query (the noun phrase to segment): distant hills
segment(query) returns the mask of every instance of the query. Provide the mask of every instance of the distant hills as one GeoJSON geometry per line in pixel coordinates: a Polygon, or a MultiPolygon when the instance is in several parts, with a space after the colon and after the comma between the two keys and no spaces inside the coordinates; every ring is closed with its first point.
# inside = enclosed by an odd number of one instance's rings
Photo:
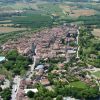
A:
{"type": "Polygon", "coordinates": [[[100,0],[43,0],[45,1],[58,2],[66,1],[73,2],[90,2],[95,1],[96,2],[100,2],[100,0]]]}
{"type": "Polygon", "coordinates": [[[1,3],[14,3],[20,1],[25,2],[38,1],[42,1],[55,2],[61,2],[65,1],[74,2],[92,2],[90,1],[100,2],[100,0],[0,0],[1,3]]]}
{"type": "MultiPolygon", "coordinates": [[[[31,0],[0,0],[0,2],[5,3],[14,3],[19,1],[28,2],[33,1],[31,0]]],[[[37,1],[38,0],[36,0],[36,1],[37,1]]]]}
{"type": "Polygon", "coordinates": [[[21,0],[0,0],[0,2],[12,2],[19,1],[21,0]]]}

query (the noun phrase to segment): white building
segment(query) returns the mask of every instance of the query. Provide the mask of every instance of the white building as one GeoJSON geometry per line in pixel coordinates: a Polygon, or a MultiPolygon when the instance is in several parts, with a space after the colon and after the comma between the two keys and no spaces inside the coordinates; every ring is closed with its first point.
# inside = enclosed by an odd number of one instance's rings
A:
{"type": "Polygon", "coordinates": [[[30,91],[34,92],[35,93],[39,92],[38,91],[38,89],[24,89],[24,90],[26,94],[30,91]]]}
{"type": "Polygon", "coordinates": [[[0,56],[0,62],[5,61],[7,59],[3,56],[0,56]]]}

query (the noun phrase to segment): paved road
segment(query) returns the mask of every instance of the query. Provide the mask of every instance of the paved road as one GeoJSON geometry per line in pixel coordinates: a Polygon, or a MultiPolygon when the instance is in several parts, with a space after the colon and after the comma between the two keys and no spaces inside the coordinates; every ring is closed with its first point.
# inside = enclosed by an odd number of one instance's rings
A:
{"type": "Polygon", "coordinates": [[[36,63],[36,56],[34,56],[34,62],[31,67],[31,72],[34,72],[34,70],[36,63]]]}
{"type": "Polygon", "coordinates": [[[34,69],[36,64],[36,56],[33,56],[34,60],[33,64],[31,66],[30,64],[31,68],[27,73],[27,80],[30,80],[34,73],[34,69]]]}
{"type": "Polygon", "coordinates": [[[16,96],[18,92],[21,79],[20,76],[15,76],[13,80],[12,92],[11,99],[12,100],[16,100],[16,96]]]}
{"type": "MultiPolygon", "coordinates": [[[[11,100],[16,100],[16,96],[18,92],[21,79],[21,77],[19,76],[15,76],[13,80],[12,91],[11,100]]],[[[30,80],[32,76],[34,73],[34,69],[36,61],[36,56],[34,56],[34,62],[31,66],[31,69],[27,72],[27,76],[29,76],[25,79],[27,80],[30,80]]]]}
{"type": "MultiPolygon", "coordinates": [[[[20,84],[21,78],[20,76],[15,76],[13,80],[12,91],[11,100],[16,100],[16,96],[18,92],[20,84]]],[[[36,62],[36,56],[33,56],[34,60],[33,64],[29,66],[31,66],[31,67],[29,71],[27,71],[27,75],[26,73],[27,79],[25,76],[26,80],[30,80],[34,73],[34,70],[36,62]]]]}
{"type": "MultiPolygon", "coordinates": [[[[78,34],[76,38],[77,40],[77,45],[79,45],[79,33],[80,35],[79,30],[77,30],[77,34],[78,34]]],[[[77,50],[77,54],[76,58],[79,58],[79,53],[78,55],[79,50],[79,46],[77,50]]]]}

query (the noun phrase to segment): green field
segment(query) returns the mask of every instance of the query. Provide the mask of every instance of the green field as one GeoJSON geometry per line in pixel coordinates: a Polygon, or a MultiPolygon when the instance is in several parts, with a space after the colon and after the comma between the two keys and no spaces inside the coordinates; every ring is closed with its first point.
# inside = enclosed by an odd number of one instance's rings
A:
{"type": "Polygon", "coordinates": [[[93,75],[94,75],[99,78],[100,78],[100,71],[96,71],[98,72],[94,72],[93,75]]]}
{"type": "Polygon", "coordinates": [[[27,27],[38,28],[42,27],[46,27],[52,25],[52,20],[50,16],[38,14],[31,14],[33,15],[29,14],[31,15],[26,15],[23,17],[24,16],[14,17],[11,18],[12,22],[13,23],[15,24],[19,24],[24,27],[24,26],[27,27]]]}
{"type": "Polygon", "coordinates": [[[38,5],[39,9],[40,9],[46,12],[47,13],[51,14],[54,13],[62,14],[62,10],[59,6],[59,4],[51,4],[53,3],[49,4],[50,3],[46,4],[38,5]]]}
{"type": "Polygon", "coordinates": [[[87,86],[84,82],[78,81],[74,82],[71,82],[69,85],[73,87],[79,88],[83,89],[88,87],[87,86]]]}

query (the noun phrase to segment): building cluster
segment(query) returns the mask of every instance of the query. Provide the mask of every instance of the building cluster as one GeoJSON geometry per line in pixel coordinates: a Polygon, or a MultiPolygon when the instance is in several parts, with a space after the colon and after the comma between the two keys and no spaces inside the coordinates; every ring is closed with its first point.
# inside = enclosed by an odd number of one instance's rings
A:
{"type": "Polygon", "coordinates": [[[2,89],[3,90],[10,87],[10,82],[6,77],[5,75],[1,74],[0,75],[0,86],[2,89]]]}
{"type": "Polygon", "coordinates": [[[19,86],[16,96],[16,100],[29,100],[29,99],[26,94],[30,91],[34,92],[34,93],[38,92],[38,89],[33,87],[36,85],[34,84],[40,83],[44,86],[46,87],[51,85],[50,84],[50,83],[47,77],[46,76],[46,67],[48,67],[43,65],[39,65],[35,67],[37,68],[34,69],[34,74],[32,78],[31,79],[27,79],[26,77],[21,79],[20,84],[19,82],[19,86]]]}
{"type": "MultiPolygon", "coordinates": [[[[52,86],[48,77],[48,74],[50,66],[46,61],[51,60],[50,58],[54,58],[53,61],[55,58],[59,58],[61,57],[65,59],[67,60],[65,61],[69,61],[72,56],[73,58],[76,54],[76,58],[78,58],[78,38],[79,34],[78,27],[74,25],[64,25],[62,26],[56,27],[49,29],[45,29],[29,36],[24,37],[17,40],[9,41],[2,45],[1,47],[5,52],[11,50],[17,50],[20,54],[33,57],[35,63],[32,64],[34,70],[29,71],[29,75],[24,76],[19,82],[19,85],[15,85],[19,88],[17,90],[15,87],[14,91],[13,96],[16,97],[16,100],[29,100],[28,96],[26,94],[30,91],[34,92],[34,93],[38,92],[38,89],[33,87],[38,83],[42,84],[46,88],[50,90],[51,89],[52,91],[52,86]],[[38,63],[38,65],[35,61],[35,58],[40,60],[40,63],[42,60],[46,62],[43,64],[38,63]],[[44,59],[49,59],[47,60],[44,59]],[[33,71],[33,74],[32,72],[33,71]]],[[[59,76],[60,77],[54,78],[53,77],[53,81],[58,81],[58,80],[65,83],[65,82],[69,84],[69,80],[68,79],[73,76],[75,78],[72,78],[72,81],[78,79],[88,84],[91,84],[92,87],[96,86],[93,83],[92,78],[89,78],[89,76],[80,74],[82,70],[83,72],[85,70],[88,68],[83,67],[83,70],[80,66],[80,69],[77,68],[77,67],[69,69],[70,71],[64,69],[64,63],[60,62],[59,62],[55,64],[57,65],[57,69],[52,70],[51,73],[51,74],[59,76]],[[70,72],[71,74],[72,76],[70,76],[70,72]]],[[[0,82],[0,86],[5,88],[10,87],[10,83],[9,82],[5,77],[4,75],[0,75],[0,82]],[[2,83],[6,83],[3,85],[5,86],[1,85],[2,83]],[[8,83],[9,83],[9,85],[5,84],[8,83]]],[[[2,62],[6,60],[6,58],[4,57],[0,57],[0,62],[2,62]]],[[[98,81],[100,81],[99,78],[98,81]]]]}
{"type": "Polygon", "coordinates": [[[19,88],[16,95],[16,100],[29,100],[29,98],[27,97],[24,89],[28,88],[26,87],[32,85],[32,81],[28,80],[29,81],[22,79],[20,82],[19,88]]]}
{"type": "MultiPolygon", "coordinates": [[[[62,25],[64,26],[60,26],[48,29],[45,29],[41,31],[39,31],[33,34],[31,34],[22,38],[20,38],[16,40],[10,41],[10,40],[8,41],[0,47],[5,51],[5,52],[10,50],[14,50],[16,49],[19,53],[24,55],[33,57],[34,60],[33,54],[34,55],[36,56],[36,62],[37,60],[37,59],[42,60],[53,58],[58,58],[60,57],[65,59],[72,56],[74,54],[76,53],[77,49],[77,45],[75,45],[77,42],[77,38],[76,40],[78,27],[74,25],[62,25]],[[70,54],[71,56],[69,56],[70,54]]],[[[27,91],[28,93],[29,89],[33,89],[32,91],[35,92],[36,90],[35,88],[35,91],[32,86],[36,85],[34,84],[40,83],[47,88],[49,87],[50,90],[50,82],[48,78],[48,69],[50,66],[49,64],[45,65],[40,65],[42,64],[35,66],[33,78],[32,76],[31,79],[29,79],[26,77],[20,81],[19,89],[18,89],[16,97],[17,100],[28,100],[28,96],[27,98],[26,93],[27,91]]],[[[66,73],[66,70],[63,70],[63,66],[65,66],[61,63],[59,63],[58,66],[59,66],[59,70],[54,70],[50,73],[52,73],[60,75],[63,73],[66,73]]],[[[58,80],[65,82],[67,82],[68,81],[64,78],[59,78],[58,80]]]]}
{"type": "Polygon", "coordinates": [[[48,71],[48,67],[49,67],[51,66],[42,65],[38,65],[35,69],[35,74],[34,72],[35,77],[33,77],[33,82],[34,84],[39,83],[40,83],[45,86],[49,86],[50,84],[49,79],[48,81],[47,75],[46,75],[48,71]]]}
{"type": "Polygon", "coordinates": [[[65,57],[66,55],[66,49],[69,50],[74,50],[78,48],[76,47],[65,44],[69,41],[76,41],[75,38],[70,36],[71,35],[75,36],[77,33],[77,29],[78,29],[77,27],[73,25],[74,26],[67,26],[69,25],[65,26],[65,25],[63,26],[55,27],[50,29],[46,29],[31,35],[27,37],[21,38],[16,41],[9,41],[6,43],[2,45],[2,49],[5,51],[13,49],[17,49],[19,53],[23,54],[28,55],[32,52],[35,52],[37,57],[38,58],[42,59],[41,58],[45,59],[48,58],[61,57],[65,57]]]}

